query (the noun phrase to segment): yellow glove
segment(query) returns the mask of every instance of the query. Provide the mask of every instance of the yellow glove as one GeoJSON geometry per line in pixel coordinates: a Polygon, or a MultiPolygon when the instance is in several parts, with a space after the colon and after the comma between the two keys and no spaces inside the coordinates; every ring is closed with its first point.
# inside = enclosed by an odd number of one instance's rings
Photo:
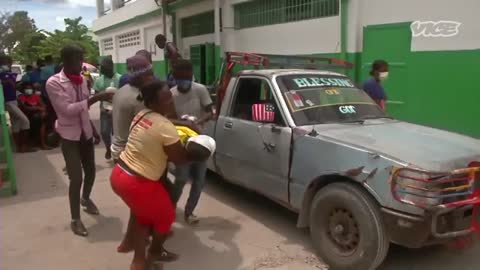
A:
{"type": "Polygon", "coordinates": [[[184,147],[189,138],[196,136],[200,135],[199,134],[187,127],[183,126],[176,126],[177,131],[180,138],[180,141],[184,147]]]}

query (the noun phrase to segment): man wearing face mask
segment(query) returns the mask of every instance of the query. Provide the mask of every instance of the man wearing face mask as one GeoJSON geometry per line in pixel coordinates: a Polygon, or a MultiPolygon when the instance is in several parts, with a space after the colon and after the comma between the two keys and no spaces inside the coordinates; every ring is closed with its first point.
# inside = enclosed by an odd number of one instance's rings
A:
{"type": "MultiPolygon", "coordinates": [[[[151,66],[153,64],[153,60],[152,56],[150,52],[146,50],[140,50],[136,52],[135,56],[141,56],[145,58],[151,66]]],[[[131,75],[127,72],[120,77],[119,84],[119,88],[121,88],[125,85],[128,84],[131,79],[131,75]]],[[[127,67],[129,64],[128,60],[132,58],[129,58],[125,61],[127,61],[127,67]]],[[[157,78],[155,77],[155,79],[159,79],[157,78]]]]}
{"type": "Polygon", "coordinates": [[[47,110],[45,105],[42,100],[40,94],[35,93],[34,87],[32,83],[28,82],[23,82],[23,94],[19,95],[18,99],[19,105],[21,109],[27,116],[31,124],[31,131],[35,132],[34,134],[35,138],[39,138],[41,147],[45,150],[49,149],[46,143],[47,114],[47,110]]]}
{"type": "Polygon", "coordinates": [[[387,62],[383,60],[375,60],[372,65],[372,69],[370,73],[372,77],[368,80],[363,83],[363,90],[380,106],[383,110],[387,109],[385,105],[387,98],[386,94],[381,82],[387,79],[388,75],[389,67],[387,62]]]}
{"type": "MultiPolygon", "coordinates": [[[[121,75],[114,72],[113,61],[107,58],[102,61],[100,67],[100,71],[101,75],[95,82],[93,88],[97,93],[103,91],[116,91],[119,87],[119,82],[121,75]]],[[[102,139],[104,143],[106,148],[105,159],[111,159],[111,152],[112,124],[112,103],[108,102],[101,102],[100,107],[100,126],[102,139]]]]}
{"type": "MultiPolygon", "coordinates": [[[[175,125],[181,125],[197,127],[201,127],[213,117],[213,103],[205,86],[192,81],[193,73],[193,68],[191,62],[187,60],[179,59],[175,63],[173,72],[177,85],[171,89],[174,100],[176,116],[182,120],[173,121],[175,125]]],[[[193,213],[198,202],[205,183],[206,167],[206,162],[192,162],[192,163],[177,166],[175,172],[175,185],[172,196],[174,203],[177,203],[181,195],[186,182],[191,179],[192,183],[188,200],[185,207],[185,221],[189,224],[196,224],[199,220],[193,213]]]]}

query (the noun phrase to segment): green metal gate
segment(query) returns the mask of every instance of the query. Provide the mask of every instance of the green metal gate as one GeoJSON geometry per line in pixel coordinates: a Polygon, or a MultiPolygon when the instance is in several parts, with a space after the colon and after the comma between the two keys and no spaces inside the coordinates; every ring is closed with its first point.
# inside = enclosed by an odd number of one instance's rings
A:
{"type": "Polygon", "coordinates": [[[4,100],[3,89],[0,84],[0,130],[1,128],[0,137],[0,196],[5,195],[15,195],[17,192],[16,176],[14,164],[13,159],[13,151],[10,136],[9,128],[7,124],[6,114],[4,106],[4,100]]]}
{"type": "Polygon", "coordinates": [[[192,63],[193,67],[193,72],[197,82],[202,83],[204,82],[204,73],[203,69],[204,63],[204,47],[206,47],[202,44],[197,44],[199,45],[192,45],[190,48],[190,59],[192,63]]]}
{"type": "Polygon", "coordinates": [[[409,108],[414,97],[411,97],[407,88],[409,79],[408,72],[408,59],[411,49],[411,41],[412,37],[410,27],[410,23],[395,23],[391,24],[375,25],[364,27],[363,32],[363,42],[362,65],[361,75],[362,81],[368,79],[371,68],[372,62],[377,59],[385,60],[390,64],[389,77],[384,83],[384,87],[388,97],[387,106],[388,113],[395,117],[405,120],[413,120],[409,108]]]}
{"type": "Polygon", "coordinates": [[[197,81],[205,85],[210,85],[214,83],[215,77],[215,66],[216,62],[215,55],[215,45],[212,43],[207,43],[203,44],[198,44],[190,46],[190,59],[192,63],[194,75],[197,81]]]}

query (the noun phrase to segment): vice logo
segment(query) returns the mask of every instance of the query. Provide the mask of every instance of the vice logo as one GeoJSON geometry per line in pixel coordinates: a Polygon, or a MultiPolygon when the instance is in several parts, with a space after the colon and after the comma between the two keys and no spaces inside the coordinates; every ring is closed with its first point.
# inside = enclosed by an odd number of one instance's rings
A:
{"type": "Polygon", "coordinates": [[[454,21],[414,21],[410,26],[412,32],[412,36],[415,37],[423,36],[424,37],[453,37],[459,33],[459,29],[462,23],[454,21]]]}

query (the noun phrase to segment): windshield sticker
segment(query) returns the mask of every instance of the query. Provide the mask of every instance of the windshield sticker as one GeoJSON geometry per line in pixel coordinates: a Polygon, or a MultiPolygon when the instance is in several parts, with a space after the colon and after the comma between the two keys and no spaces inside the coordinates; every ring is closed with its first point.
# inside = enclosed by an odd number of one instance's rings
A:
{"type": "Polygon", "coordinates": [[[293,80],[298,88],[319,87],[333,86],[334,87],[354,87],[354,85],[349,78],[326,78],[310,77],[308,78],[294,78],[293,80]]]}
{"type": "Polygon", "coordinates": [[[338,95],[340,94],[338,90],[336,89],[327,89],[329,90],[325,90],[325,93],[328,95],[338,95]]]}
{"type": "Polygon", "coordinates": [[[299,108],[304,107],[304,102],[303,104],[302,97],[300,95],[293,91],[289,94],[291,94],[292,100],[295,106],[295,107],[299,108]]]}
{"type": "MultiPolygon", "coordinates": [[[[295,112],[330,106],[336,106],[335,110],[339,110],[338,106],[348,106],[352,105],[356,106],[361,105],[367,105],[378,106],[375,102],[370,99],[364,91],[353,88],[329,88],[323,89],[317,88],[315,89],[292,90],[284,93],[286,102],[291,110],[295,112]]],[[[355,107],[342,108],[343,113],[357,113],[355,107]]]]}
{"type": "Polygon", "coordinates": [[[339,106],[339,111],[344,114],[352,114],[356,113],[356,109],[355,106],[350,105],[348,106],[339,106]]]}

